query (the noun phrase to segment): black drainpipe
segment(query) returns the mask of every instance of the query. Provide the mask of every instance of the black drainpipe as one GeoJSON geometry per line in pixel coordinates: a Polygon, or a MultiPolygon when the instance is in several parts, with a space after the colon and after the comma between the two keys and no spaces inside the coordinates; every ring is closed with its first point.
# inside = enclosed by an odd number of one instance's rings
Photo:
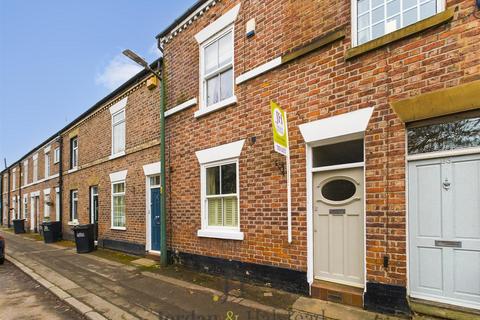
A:
{"type": "Polygon", "coordinates": [[[10,195],[11,185],[10,178],[11,180],[10,168],[8,171],[8,181],[7,198],[7,220],[8,218],[7,224],[8,228],[11,228],[10,217],[10,195]]]}
{"type": "Polygon", "coordinates": [[[17,198],[17,205],[16,203],[17,210],[17,216],[16,218],[20,219],[23,210],[22,205],[23,207],[22,196],[22,183],[23,179],[22,174],[22,168],[23,166],[21,162],[20,161],[19,170],[19,179],[20,177],[19,186],[19,195],[17,198]]]}
{"type": "Polygon", "coordinates": [[[58,180],[59,186],[59,206],[60,212],[59,216],[60,226],[60,231],[63,235],[63,222],[62,224],[63,218],[63,139],[60,133],[58,137],[60,153],[59,154],[59,182],[58,180]]]}

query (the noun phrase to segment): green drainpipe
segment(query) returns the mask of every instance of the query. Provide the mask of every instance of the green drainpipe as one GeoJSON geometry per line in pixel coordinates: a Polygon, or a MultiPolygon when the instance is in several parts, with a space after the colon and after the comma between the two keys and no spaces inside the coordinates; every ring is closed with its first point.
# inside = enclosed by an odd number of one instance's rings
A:
{"type": "Polygon", "coordinates": [[[166,223],[166,217],[167,213],[166,206],[166,189],[165,152],[165,96],[166,92],[165,87],[165,64],[162,58],[161,69],[161,75],[160,84],[161,88],[160,107],[160,144],[161,184],[161,204],[160,227],[160,236],[161,234],[160,249],[161,253],[160,260],[162,266],[166,266],[168,264],[167,251],[166,223]]]}

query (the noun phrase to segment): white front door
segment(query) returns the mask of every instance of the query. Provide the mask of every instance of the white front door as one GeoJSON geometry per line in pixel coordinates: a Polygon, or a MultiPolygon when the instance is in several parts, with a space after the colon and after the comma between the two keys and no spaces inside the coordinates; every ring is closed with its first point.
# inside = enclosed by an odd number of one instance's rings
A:
{"type": "Polygon", "coordinates": [[[316,279],[331,281],[360,287],[364,287],[364,188],[363,167],[318,172],[313,174],[313,186],[314,242],[314,275],[316,279]]]}
{"type": "Polygon", "coordinates": [[[471,307],[480,308],[480,155],[469,155],[416,161],[410,162],[408,175],[409,181],[409,244],[410,296],[471,307]]]}

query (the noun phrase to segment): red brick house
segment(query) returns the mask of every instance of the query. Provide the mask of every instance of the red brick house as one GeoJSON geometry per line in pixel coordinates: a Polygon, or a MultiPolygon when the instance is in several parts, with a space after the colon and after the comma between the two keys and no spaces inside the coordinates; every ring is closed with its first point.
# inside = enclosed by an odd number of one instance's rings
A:
{"type": "MultiPolygon", "coordinates": [[[[268,1],[200,0],[157,36],[163,58],[166,92],[166,197],[167,241],[172,260],[206,271],[263,283],[324,299],[387,313],[408,313],[417,301],[433,301],[457,307],[480,308],[480,87],[480,12],[473,1],[415,0],[268,1]],[[274,151],[272,138],[271,101],[287,112],[290,160],[291,211],[289,207],[285,157],[274,151]]],[[[142,72],[84,113],[54,136],[61,147],[59,179],[61,212],[64,234],[68,238],[71,225],[98,221],[98,245],[131,252],[159,254],[157,224],[159,188],[159,92],[146,72],[142,72]]],[[[12,184],[14,178],[20,186],[21,161],[33,162],[33,151],[1,173],[10,186],[3,183],[3,202],[9,209],[21,196],[12,184]]],[[[47,141],[37,151],[44,154],[47,141]]]]}
{"type": "Polygon", "coordinates": [[[474,308],[480,307],[479,267],[480,233],[480,204],[479,110],[480,104],[479,13],[473,1],[279,1],[222,1],[206,0],[198,2],[156,37],[164,54],[167,94],[166,144],[168,157],[168,232],[169,246],[179,261],[214,272],[235,273],[238,277],[255,279],[295,291],[305,292],[321,298],[385,312],[408,312],[407,297],[430,300],[474,308]],[[273,151],[270,105],[272,100],[287,112],[291,160],[291,227],[288,221],[285,158],[273,151]],[[454,127],[459,137],[449,137],[454,127]]]}

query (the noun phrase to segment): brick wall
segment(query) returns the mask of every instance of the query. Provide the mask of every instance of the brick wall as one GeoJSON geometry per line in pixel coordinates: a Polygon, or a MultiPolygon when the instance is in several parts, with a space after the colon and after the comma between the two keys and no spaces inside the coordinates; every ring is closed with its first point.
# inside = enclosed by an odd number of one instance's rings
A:
{"type": "Polygon", "coordinates": [[[146,178],[143,171],[143,165],[158,162],[160,157],[159,148],[159,89],[149,90],[145,84],[147,79],[143,79],[140,83],[133,85],[87,116],[77,124],[62,134],[63,144],[63,163],[64,171],[63,194],[63,226],[66,236],[72,236],[70,221],[70,190],[78,190],[78,220],[80,224],[90,223],[90,186],[97,186],[99,195],[99,239],[110,239],[145,245],[146,189],[146,178]],[[126,230],[111,230],[111,184],[109,174],[127,169],[126,188],[126,230]],[[126,155],[115,159],[109,159],[112,153],[112,143],[111,114],[108,108],[125,97],[128,97],[125,109],[126,117],[126,155]],[[70,166],[70,140],[74,134],[78,137],[79,154],[78,171],[68,173],[70,166]]]}
{"type": "MultiPolygon", "coordinates": [[[[447,1],[447,7],[455,7],[454,20],[347,61],[344,54],[351,46],[350,1],[243,1],[235,26],[235,77],[339,27],[346,27],[346,38],[235,87],[238,104],[199,118],[193,116],[196,106],[167,118],[167,156],[169,168],[168,231],[170,246],[180,251],[306,271],[306,175],[305,145],[298,129],[300,124],[367,107],[374,107],[374,112],[365,135],[366,161],[366,256],[367,280],[406,286],[405,134],[404,125],[389,106],[391,101],[480,79],[479,39],[480,21],[473,16],[474,6],[472,1],[447,1]],[[240,159],[240,228],[245,234],[245,241],[198,238],[196,234],[201,225],[200,206],[200,170],[195,151],[253,136],[258,139],[254,145],[245,144],[240,159]],[[287,244],[286,180],[273,163],[283,159],[272,151],[269,100],[274,100],[288,111],[292,161],[292,206],[293,244],[287,244]],[[245,38],[245,22],[256,17],[256,35],[250,39],[245,38]],[[390,258],[390,265],[386,270],[382,264],[386,253],[390,258]]],[[[199,48],[193,36],[240,1],[221,1],[164,45],[167,73],[168,108],[199,95],[199,48]]]]}

